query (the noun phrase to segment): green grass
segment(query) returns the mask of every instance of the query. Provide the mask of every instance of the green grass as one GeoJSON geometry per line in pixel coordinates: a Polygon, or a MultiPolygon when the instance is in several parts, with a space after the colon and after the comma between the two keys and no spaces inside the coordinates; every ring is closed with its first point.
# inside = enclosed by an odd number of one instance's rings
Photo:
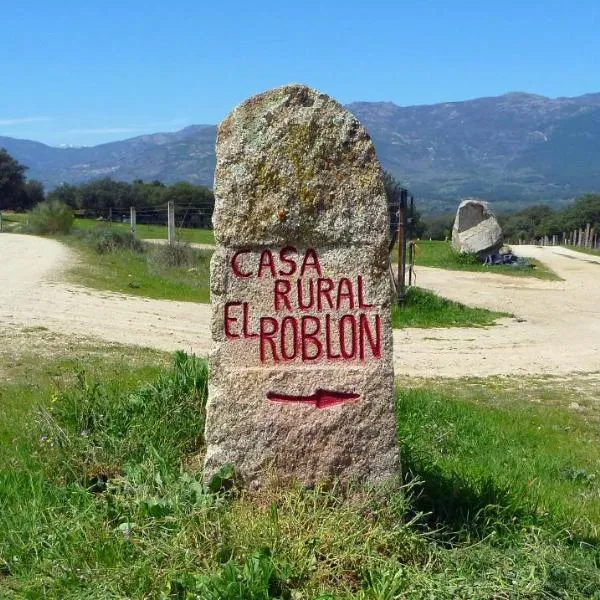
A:
{"type": "MultiPolygon", "coordinates": [[[[534,277],[546,280],[561,280],[556,274],[542,263],[534,259],[527,258],[527,266],[514,266],[506,265],[488,266],[484,265],[469,255],[462,255],[454,251],[450,243],[441,241],[416,241],[415,260],[416,267],[423,266],[454,270],[495,273],[515,276],[534,277]]],[[[393,256],[397,256],[396,249],[393,256]]]]}
{"type": "Polygon", "coordinates": [[[433,292],[415,287],[408,289],[404,305],[400,306],[394,305],[392,311],[392,324],[394,328],[417,327],[422,328],[445,327],[473,327],[493,325],[498,318],[511,316],[507,313],[502,313],[480,308],[469,307],[457,302],[443,298],[433,292]]]}
{"type": "MultiPolygon", "coordinates": [[[[176,245],[184,259],[175,264],[170,260],[172,252],[167,247],[150,244],[138,245],[137,249],[116,245],[108,252],[98,253],[97,248],[98,240],[130,237],[128,224],[115,224],[109,227],[107,223],[88,219],[76,219],[74,229],[69,235],[61,235],[56,239],[68,245],[78,253],[80,260],[69,269],[68,276],[75,283],[97,289],[150,298],[209,303],[209,267],[211,251],[193,249],[186,246],[187,242],[176,245]]],[[[182,237],[201,243],[214,243],[212,231],[189,229],[182,232],[182,237]]],[[[137,237],[153,239],[166,237],[166,228],[155,226],[139,226],[137,237]]],[[[3,217],[7,225],[25,224],[26,214],[10,214],[3,217]]]]}
{"type": "MultiPolygon", "coordinates": [[[[188,250],[196,262],[193,267],[166,266],[156,259],[168,249],[148,246],[144,253],[123,249],[100,255],[86,243],[69,242],[83,255],[83,260],[70,270],[70,276],[75,282],[90,287],[152,298],[209,303],[209,271],[210,251],[188,250]]],[[[416,327],[469,327],[493,325],[497,319],[511,315],[479,308],[475,308],[442,298],[432,292],[412,287],[408,292],[405,305],[401,307],[394,306],[392,314],[393,328],[416,327]]]]}
{"type": "MultiPolygon", "coordinates": [[[[110,252],[98,253],[97,248],[98,240],[121,238],[120,233],[127,235],[127,229],[103,226],[83,233],[78,232],[59,238],[79,253],[81,259],[69,270],[69,277],[76,283],[93,288],[151,298],[205,303],[210,301],[209,284],[209,267],[211,251],[185,249],[186,259],[181,266],[166,263],[162,259],[170,251],[167,247],[144,245],[143,252],[115,245],[110,252]]],[[[440,297],[432,292],[413,287],[408,292],[405,305],[401,308],[397,306],[393,307],[392,322],[394,328],[415,327],[461,327],[493,325],[497,319],[509,315],[484,309],[469,307],[440,297]]]]}
{"type": "Polygon", "coordinates": [[[3,221],[16,222],[22,223],[26,221],[27,217],[27,213],[22,213],[6,212],[2,211],[3,221]]]}
{"type": "MultiPolygon", "coordinates": [[[[205,363],[179,353],[169,367],[161,354],[116,347],[92,349],[74,345],[66,356],[34,363],[29,370],[4,364],[8,378],[0,378],[3,403],[8,396],[23,400],[6,406],[5,418],[20,424],[9,443],[0,448],[0,597],[65,599],[142,598],[201,600],[267,599],[388,600],[403,598],[570,598],[600,598],[600,560],[598,498],[600,417],[597,378],[575,377],[569,381],[547,378],[401,382],[397,400],[398,430],[402,445],[405,486],[371,489],[357,484],[304,490],[293,486],[250,493],[228,488],[229,474],[225,472],[206,487],[196,465],[201,464],[206,383],[205,363]],[[584,412],[567,409],[572,394],[588,398],[584,412]]],[[[29,331],[24,339],[36,339],[40,332],[29,331]]]]}
{"type": "Polygon", "coordinates": [[[558,530],[567,529],[576,537],[597,537],[600,533],[600,502],[598,485],[600,481],[600,426],[586,415],[546,402],[527,403],[498,386],[488,389],[485,381],[476,384],[463,382],[457,385],[445,382],[434,389],[430,387],[401,391],[399,402],[403,418],[399,434],[404,440],[404,467],[409,471],[415,471],[428,488],[420,499],[420,509],[432,512],[438,522],[452,526],[468,524],[478,535],[487,535],[488,520],[498,511],[510,511],[512,518],[533,523],[550,520],[558,530]]]}
{"type": "MultiPolygon", "coordinates": [[[[83,258],[70,271],[70,276],[75,282],[90,287],[152,298],[200,302],[209,302],[209,271],[210,251],[180,247],[186,254],[184,265],[180,266],[166,263],[160,259],[170,252],[167,246],[143,245],[143,252],[117,246],[112,251],[99,254],[96,249],[98,239],[107,239],[102,233],[94,235],[73,235],[62,238],[78,251],[83,258]]],[[[432,292],[413,287],[408,292],[405,305],[401,308],[394,306],[392,317],[393,327],[463,327],[492,325],[499,318],[509,315],[484,309],[469,307],[440,297],[432,292]]],[[[108,239],[120,238],[113,229],[108,239]]]]}
{"type": "Polygon", "coordinates": [[[564,247],[571,250],[578,252],[595,256],[600,256],[600,250],[576,246],[565,245],[564,247]]]}
{"type": "MultiPolygon", "coordinates": [[[[185,228],[176,228],[176,239],[181,242],[192,243],[215,244],[213,230],[185,228]]],[[[109,225],[106,221],[97,221],[93,219],[83,219],[77,218],[74,223],[74,229],[82,231],[102,231],[109,228],[116,231],[127,232],[131,231],[128,223],[113,223],[109,225]]],[[[141,239],[167,239],[168,235],[166,226],[137,224],[136,229],[137,237],[141,239]]]]}
{"type": "Polygon", "coordinates": [[[68,276],[72,281],[89,287],[150,298],[196,302],[209,302],[209,272],[211,252],[177,245],[171,249],[167,246],[156,246],[149,244],[142,244],[142,251],[118,247],[109,252],[99,253],[96,248],[96,236],[85,235],[81,236],[74,235],[59,238],[78,252],[81,259],[69,271],[68,276]],[[182,259],[173,264],[170,256],[179,250],[182,259]]]}
{"type": "Polygon", "coordinates": [[[3,328],[0,332],[0,455],[6,457],[19,448],[15,441],[25,437],[31,426],[30,416],[33,408],[41,402],[48,402],[54,393],[72,386],[79,372],[83,370],[91,376],[105,379],[125,391],[135,388],[141,380],[147,380],[157,375],[167,362],[164,355],[152,350],[124,348],[118,345],[108,345],[100,347],[93,343],[72,338],[68,340],[41,327],[19,329],[3,328]],[[52,360],[42,359],[52,355],[52,360]]]}
{"type": "Polygon", "coordinates": [[[26,222],[27,214],[9,213],[2,212],[2,232],[21,232],[23,227],[26,222]]]}
{"type": "MultiPolygon", "coordinates": [[[[94,219],[75,218],[73,226],[75,231],[85,232],[89,231],[96,232],[103,232],[109,229],[120,232],[130,232],[130,227],[128,223],[114,223],[110,224],[105,221],[98,221],[94,219]]],[[[176,228],[176,236],[178,241],[189,243],[199,243],[212,245],[215,243],[213,231],[204,229],[180,228],[176,228]]],[[[136,228],[137,232],[137,237],[143,239],[167,239],[167,226],[138,224],[136,228]]],[[[3,222],[13,230],[18,226],[24,226],[27,221],[27,215],[20,213],[3,213],[3,222]]]]}

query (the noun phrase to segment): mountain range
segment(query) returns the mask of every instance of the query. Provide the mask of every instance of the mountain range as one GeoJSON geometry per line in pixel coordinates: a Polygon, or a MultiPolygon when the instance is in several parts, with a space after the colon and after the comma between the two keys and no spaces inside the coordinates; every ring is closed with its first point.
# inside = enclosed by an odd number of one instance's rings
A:
{"type": "MultiPolygon", "coordinates": [[[[453,209],[460,197],[477,196],[494,202],[500,208],[514,208],[534,203],[562,203],[587,192],[600,191],[600,92],[579,97],[550,99],[542,96],[517,92],[503,95],[458,102],[402,107],[390,102],[356,102],[346,106],[364,125],[372,138],[383,166],[414,194],[421,209],[427,213],[453,209]]],[[[41,180],[49,190],[62,182],[79,183],[95,178],[108,177],[123,180],[160,180],[167,183],[181,180],[212,186],[215,163],[214,149],[216,125],[193,125],[176,132],[147,135],[91,147],[73,148],[56,148],[37,142],[0,136],[0,146],[29,168],[28,177],[41,180]]]]}

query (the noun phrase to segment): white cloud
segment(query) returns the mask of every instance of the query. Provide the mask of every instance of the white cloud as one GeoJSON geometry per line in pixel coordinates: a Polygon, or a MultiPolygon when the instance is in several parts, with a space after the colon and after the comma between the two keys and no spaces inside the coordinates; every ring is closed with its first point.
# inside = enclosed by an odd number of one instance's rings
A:
{"type": "Polygon", "coordinates": [[[10,126],[19,125],[38,122],[42,122],[51,120],[51,117],[39,116],[34,117],[30,117],[12,118],[4,119],[0,118],[0,126],[10,126]]]}
{"type": "Polygon", "coordinates": [[[185,118],[174,118],[169,120],[153,122],[148,124],[148,127],[173,127],[184,126],[189,124],[189,119],[185,118]]]}
{"type": "Polygon", "coordinates": [[[77,129],[68,130],[66,133],[76,135],[93,135],[114,134],[118,134],[133,133],[141,131],[141,129],[136,127],[107,127],[103,128],[77,129]]]}
{"type": "Polygon", "coordinates": [[[175,118],[169,120],[152,122],[141,126],[113,127],[83,128],[70,129],[64,133],[71,135],[100,135],[123,134],[132,134],[141,133],[152,131],[158,128],[172,128],[181,127],[189,123],[189,119],[179,118],[175,118]]]}

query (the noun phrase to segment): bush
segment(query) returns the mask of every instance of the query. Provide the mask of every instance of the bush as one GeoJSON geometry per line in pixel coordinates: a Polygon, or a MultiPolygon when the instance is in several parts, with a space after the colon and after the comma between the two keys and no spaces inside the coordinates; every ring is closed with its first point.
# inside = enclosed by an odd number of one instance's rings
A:
{"type": "Polygon", "coordinates": [[[153,272],[158,274],[168,272],[174,269],[187,269],[188,272],[195,271],[199,271],[208,275],[210,261],[213,251],[196,249],[188,244],[182,243],[178,243],[173,245],[162,245],[153,247],[149,257],[150,266],[153,272]]]}
{"type": "Polygon", "coordinates": [[[63,203],[55,200],[40,202],[29,214],[30,230],[38,234],[46,234],[69,233],[73,224],[74,216],[71,209],[63,203]]]}
{"type": "Polygon", "coordinates": [[[48,476],[53,473],[64,481],[77,481],[86,488],[103,488],[107,480],[129,468],[139,467],[147,461],[156,460],[162,470],[177,469],[182,456],[195,452],[202,443],[208,375],[205,361],[181,352],[176,352],[172,371],[159,376],[152,384],[141,387],[133,393],[123,393],[113,383],[95,381],[83,371],[78,371],[76,385],[67,392],[57,393],[50,409],[41,408],[37,414],[41,440],[52,440],[52,451],[46,448],[45,461],[48,476]]]}
{"type": "Polygon", "coordinates": [[[97,235],[97,239],[95,243],[95,249],[100,254],[111,253],[120,250],[128,250],[140,253],[144,252],[144,244],[131,233],[109,229],[107,230],[97,235]]]}
{"type": "Polygon", "coordinates": [[[477,254],[473,252],[460,252],[453,250],[452,252],[455,260],[458,264],[465,265],[478,265],[482,264],[482,261],[478,259],[477,254]]]}
{"type": "Polygon", "coordinates": [[[178,243],[171,245],[161,245],[154,249],[153,256],[153,260],[159,265],[163,267],[195,267],[198,263],[199,253],[188,244],[182,243],[178,243]]]}

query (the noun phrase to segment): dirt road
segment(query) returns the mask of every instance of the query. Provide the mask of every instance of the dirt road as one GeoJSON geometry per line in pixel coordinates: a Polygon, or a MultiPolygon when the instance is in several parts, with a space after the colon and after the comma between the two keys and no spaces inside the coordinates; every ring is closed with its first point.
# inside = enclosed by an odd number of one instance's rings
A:
{"type": "MultiPolygon", "coordinates": [[[[542,248],[519,246],[520,254],[539,258],[565,279],[560,282],[549,282],[536,279],[422,268],[417,269],[418,285],[434,290],[447,297],[472,305],[514,313],[517,319],[505,319],[490,328],[413,329],[394,331],[395,365],[397,374],[431,377],[485,376],[495,374],[564,374],[576,371],[600,371],[600,259],[560,248],[542,248]]],[[[210,309],[208,305],[146,299],[92,290],[64,282],[63,270],[75,259],[66,247],[55,241],[37,237],[3,233],[0,237],[0,327],[45,327],[52,331],[166,350],[182,349],[206,355],[210,348],[210,309]]]]}

